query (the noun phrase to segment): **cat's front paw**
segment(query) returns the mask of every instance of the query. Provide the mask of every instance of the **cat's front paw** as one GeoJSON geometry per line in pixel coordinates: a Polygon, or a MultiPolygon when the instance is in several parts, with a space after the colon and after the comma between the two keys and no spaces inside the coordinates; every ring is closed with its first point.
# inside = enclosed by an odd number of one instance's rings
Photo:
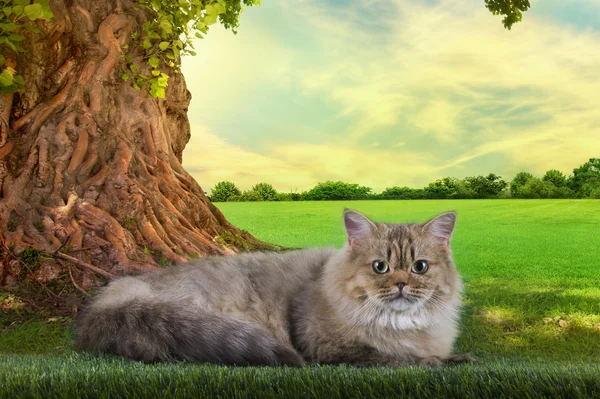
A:
{"type": "Polygon", "coordinates": [[[458,355],[452,355],[445,358],[441,358],[437,356],[433,356],[419,359],[418,364],[422,366],[437,367],[445,365],[449,365],[469,363],[477,363],[478,361],[469,354],[462,354],[458,355]]]}
{"type": "Polygon", "coordinates": [[[448,357],[444,359],[445,363],[452,364],[459,364],[474,363],[478,363],[478,360],[473,357],[469,354],[459,354],[457,355],[453,355],[448,357]]]}
{"type": "Polygon", "coordinates": [[[430,356],[432,357],[423,358],[419,359],[418,364],[422,366],[433,367],[437,367],[442,366],[444,365],[444,361],[439,357],[435,356],[430,356]]]}

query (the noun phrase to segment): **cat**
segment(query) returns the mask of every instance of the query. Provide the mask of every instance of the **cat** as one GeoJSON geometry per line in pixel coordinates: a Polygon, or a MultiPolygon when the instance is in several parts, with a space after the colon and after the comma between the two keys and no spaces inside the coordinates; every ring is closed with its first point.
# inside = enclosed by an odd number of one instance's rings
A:
{"type": "Polygon", "coordinates": [[[249,253],[240,255],[207,257],[182,265],[139,276],[118,278],[100,290],[79,321],[76,342],[77,349],[119,355],[132,360],[148,362],[178,360],[231,365],[277,365],[300,366],[311,363],[399,367],[411,365],[438,365],[472,360],[468,355],[452,355],[453,345],[457,336],[460,306],[461,282],[451,256],[450,241],[457,220],[454,212],[444,213],[423,224],[393,224],[375,223],[361,213],[346,209],[343,214],[347,240],[343,248],[305,249],[279,253],[249,253]]]}

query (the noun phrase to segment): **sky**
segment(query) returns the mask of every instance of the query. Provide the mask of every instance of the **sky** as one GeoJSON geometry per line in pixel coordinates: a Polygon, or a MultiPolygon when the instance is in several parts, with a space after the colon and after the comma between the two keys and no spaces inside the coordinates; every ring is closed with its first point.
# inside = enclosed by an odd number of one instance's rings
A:
{"type": "Polygon", "coordinates": [[[261,6],[247,8],[241,16],[238,35],[214,25],[205,39],[196,41],[197,56],[184,58],[182,70],[193,98],[188,113],[193,135],[183,155],[184,166],[207,192],[219,181],[232,180],[242,191],[266,181],[282,192],[301,192],[329,179],[370,186],[375,193],[393,185],[420,188],[439,178],[497,174],[510,181],[522,169],[541,177],[547,169],[558,169],[567,175],[591,157],[600,157],[600,0],[532,0],[532,7],[510,31],[504,29],[500,16],[493,16],[480,0],[262,0],[261,6]]]}

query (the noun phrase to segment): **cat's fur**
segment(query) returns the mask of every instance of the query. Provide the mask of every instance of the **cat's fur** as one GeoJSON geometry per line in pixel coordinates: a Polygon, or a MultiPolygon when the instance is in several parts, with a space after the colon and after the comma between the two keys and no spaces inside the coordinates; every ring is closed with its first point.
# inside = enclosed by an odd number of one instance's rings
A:
{"type": "Polygon", "coordinates": [[[424,224],[390,224],[374,223],[360,213],[346,210],[344,219],[348,240],[343,249],[309,249],[278,253],[258,253],[235,256],[205,258],[183,265],[137,277],[126,277],[115,280],[101,290],[80,320],[77,341],[79,349],[118,354],[130,359],[146,361],[179,360],[244,365],[302,365],[306,362],[396,366],[419,364],[441,365],[446,362],[468,360],[462,356],[452,356],[452,348],[456,337],[460,302],[461,283],[451,256],[449,242],[455,225],[456,213],[445,213],[424,224]],[[423,274],[412,273],[411,268],[417,260],[427,260],[430,268],[423,274]],[[372,266],[374,260],[388,261],[389,271],[378,275],[372,266]]]}

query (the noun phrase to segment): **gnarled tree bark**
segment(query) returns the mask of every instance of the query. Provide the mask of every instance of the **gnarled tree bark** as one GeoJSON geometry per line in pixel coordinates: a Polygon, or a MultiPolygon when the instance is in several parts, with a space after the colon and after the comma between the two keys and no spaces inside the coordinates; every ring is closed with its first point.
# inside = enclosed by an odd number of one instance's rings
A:
{"type": "MultiPolygon", "coordinates": [[[[181,263],[194,256],[236,252],[241,249],[271,248],[230,224],[219,210],[211,204],[200,187],[182,167],[182,152],[190,137],[190,129],[186,112],[191,97],[181,75],[171,74],[165,100],[158,100],[119,78],[121,50],[127,43],[140,66],[143,52],[137,51],[131,36],[149,17],[131,0],[54,0],[50,3],[56,18],[40,24],[44,37],[28,38],[25,44],[32,51],[19,55],[17,69],[26,81],[26,89],[12,98],[0,97],[2,119],[0,147],[0,241],[15,254],[27,247],[50,253],[59,249],[69,255],[113,275],[141,272],[155,268],[161,263],[181,263]]],[[[0,286],[14,284],[21,274],[17,264],[6,261],[0,268],[0,286]]],[[[97,272],[79,267],[75,276],[79,286],[86,288],[97,282],[97,272]]],[[[50,267],[32,273],[45,273],[42,280],[60,272],[50,267]]]]}

